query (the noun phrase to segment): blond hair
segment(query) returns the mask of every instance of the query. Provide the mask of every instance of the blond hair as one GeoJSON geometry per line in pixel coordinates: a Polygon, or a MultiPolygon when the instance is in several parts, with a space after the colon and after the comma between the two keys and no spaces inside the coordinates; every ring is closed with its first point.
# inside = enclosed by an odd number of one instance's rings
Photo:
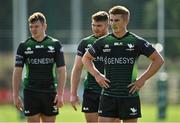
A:
{"type": "Polygon", "coordinates": [[[42,23],[46,23],[46,19],[44,15],[40,12],[36,12],[34,13],[29,17],[28,21],[29,23],[33,23],[37,21],[40,21],[42,23]]]}

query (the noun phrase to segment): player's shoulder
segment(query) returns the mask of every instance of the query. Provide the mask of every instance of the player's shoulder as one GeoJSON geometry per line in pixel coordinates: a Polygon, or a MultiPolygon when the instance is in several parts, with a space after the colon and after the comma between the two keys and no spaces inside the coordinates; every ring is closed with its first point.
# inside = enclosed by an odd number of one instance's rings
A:
{"type": "Polygon", "coordinates": [[[24,44],[29,42],[29,41],[33,39],[30,37],[27,38],[27,39],[20,42],[20,44],[24,44]]]}
{"type": "Polygon", "coordinates": [[[52,42],[59,42],[59,40],[50,36],[46,36],[47,40],[51,41],[52,42]]]}
{"type": "Polygon", "coordinates": [[[86,37],[81,40],[88,40],[95,37],[93,36],[95,35],[90,35],[86,37]]]}
{"type": "Polygon", "coordinates": [[[143,38],[133,33],[130,34],[133,36],[134,36],[136,40],[135,40],[137,45],[141,47],[144,46],[148,47],[153,44],[150,43],[150,42],[143,38]]]}
{"type": "Polygon", "coordinates": [[[91,43],[92,43],[96,40],[94,36],[93,35],[89,35],[91,36],[88,36],[84,38],[82,38],[79,44],[80,45],[82,46],[83,44],[83,46],[88,44],[91,43]]]}
{"type": "Polygon", "coordinates": [[[57,39],[50,36],[46,36],[46,38],[47,42],[44,43],[47,43],[48,41],[48,44],[50,44],[56,47],[60,47],[58,46],[62,47],[62,42],[57,39]]]}
{"type": "Polygon", "coordinates": [[[139,42],[146,41],[145,39],[138,35],[134,33],[130,32],[129,33],[129,37],[136,39],[135,40],[139,42]]]}
{"type": "Polygon", "coordinates": [[[20,42],[19,46],[21,47],[28,46],[29,42],[33,39],[30,37],[27,38],[27,39],[20,42]]]}
{"type": "Polygon", "coordinates": [[[108,33],[108,34],[101,37],[95,42],[100,43],[104,43],[109,40],[111,40],[112,36],[112,33],[108,33]]]}
{"type": "Polygon", "coordinates": [[[81,42],[88,42],[90,40],[95,40],[97,39],[93,36],[95,35],[91,35],[89,36],[88,36],[84,38],[81,39],[81,42]]]}

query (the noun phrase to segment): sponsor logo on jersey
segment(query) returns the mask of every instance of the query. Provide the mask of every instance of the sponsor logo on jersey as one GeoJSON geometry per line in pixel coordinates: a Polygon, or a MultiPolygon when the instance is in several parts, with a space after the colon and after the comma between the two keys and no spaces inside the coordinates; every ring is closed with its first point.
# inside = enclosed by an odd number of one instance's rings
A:
{"type": "Polygon", "coordinates": [[[102,113],[102,110],[98,110],[98,113],[102,113]]]}
{"type": "Polygon", "coordinates": [[[99,61],[103,62],[104,58],[103,60],[103,56],[97,56],[96,59],[92,60],[95,61],[99,61]]]}
{"type": "Polygon", "coordinates": [[[23,53],[28,54],[33,54],[33,52],[31,48],[32,47],[27,47],[26,51],[23,53]]]}
{"type": "Polygon", "coordinates": [[[111,52],[111,49],[103,49],[103,52],[111,52]]]}
{"type": "Polygon", "coordinates": [[[29,58],[28,61],[29,64],[50,64],[54,63],[54,58],[29,58]]]}
{"type": "Polygon", "coordinates": [[[114,46],[122,46],[124,44],[121,42],[116,42],[115,41],[114,46]]]}
{"type": "Polygon", "coordinates": [[[149,47],[150,45],[149,41],[148,43],[147,41],[144,45],[146,46],[144,47],[149,47]]]}
{"type": "Polygon", "coordinates": [[[89,109],[89,107],[83,107],[84,112],[85,111],[88,111],[89,109]]]}
{"type": "Polygon", "coordinates": [[[31,112],[29,110],[25,110],[24,112],[25,114],[29,114],[31,112]]]}
{"type": "Polygon", "coordinates": [[[104,48],[109,48],[109,44],[105,44],[104,48]]]}
{"type": "Polygon", "coordinates": [[[48,52],[50,53],[54,53],[55,52],[55,48],[52,46],[48,46],[48,50],[49,48],[48,52]]]}
{"type": "Polygon", "coordinates": [[[38,49],[39,48],[44,48],[44,45],[37,45],[34,47],[38,49]]]}
{"type": "Polygon", "coordinates": [[[130,109],[131,112],[130,115],[137,115],[137,109],[133,107],[131,108],[130,109]]]}
{"type": "Polygon", "coordinates": [[[109,48],[109,44],[105,44],[104,47],[103,52],[111,52],[111,49],[109,48]]]}
{"type": "Polygon", "coordinates": [[[128,48],[128,49],[125,50],[132,51],[134,50],[134,44],[127,44],[128,48]]]}
{"type": "Polygon", "coordinates": [[[130,58],[126,57],[113,58],[115,57],[111,58],[109,58],[105,57],[104,59],[104,63],[107,64],[134,64],[135,59],[132,57],[128,57],[130,58]]]}

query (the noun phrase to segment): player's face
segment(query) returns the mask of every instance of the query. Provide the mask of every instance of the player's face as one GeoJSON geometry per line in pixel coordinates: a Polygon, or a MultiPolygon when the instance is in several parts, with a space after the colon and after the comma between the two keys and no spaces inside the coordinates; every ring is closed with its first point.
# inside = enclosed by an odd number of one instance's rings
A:
{"type": "Polygon", "coordinates": [[[40,21],[35,21],[37,22],[31,23],[30,22],[29,27],[32,37],[38,38],[44,35],[45,33],[46,27],[47,27],[45,23],[41,23],[40,21]]]}
{"type": "Polygon", "coordinates": [[[121,16],[123,15],[117,14],[116,15],[110,14],[110,24],[113,32],[115,33],[120,32],[125,30],[127,25],[127,20],[126,20],[121,16]]]}
{"type": "Polygon", "coordinates": [[[96,37],[100,37],[106,35],[107,34],[108,26],[108,21],[98,21],[98,22],[94,20],[92,20],[92,29],[93,33],[96,37]]]}

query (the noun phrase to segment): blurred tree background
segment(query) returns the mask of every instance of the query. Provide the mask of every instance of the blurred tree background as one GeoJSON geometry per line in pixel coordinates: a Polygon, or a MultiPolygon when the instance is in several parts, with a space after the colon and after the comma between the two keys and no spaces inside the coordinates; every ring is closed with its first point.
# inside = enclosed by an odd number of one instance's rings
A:
{"type": "MultiPolygon", "coordinates": [[[[127,1],[123,0],[92,0],[90,1],[86,0],[82,0],[82,23],[83,37],[89,35],[91,30],[91,15],[99,10],[103,10],[108,11],[112,6],[117,5],[125,5],[130,9],[131,13],[131,20],[129,25],[129,29],[147,29],[151,30],[156,31],[157,28],[157,0],[137,0],[135,1],[131,0],[127,1]]],[[[71,0],[61,1],[57,0],[49,1],[51,0],[46,0],[46,3],[42,0],[32,0],[27,2],[28,10],[27,12],[28,16],[34,12],[38,11],[42,12],[46,15],[48,24],[48,34],[60,38],[63,44],[71,44],[70,34],[71,26],[71,0]]],[[[179,14],[180,8],[180,2],[177,0],[165,0],[165,37],[165,53],[167,58],[178,58],[180,53],[179,32],[180,26],[179,22],[180,18],[179,14]]],[[[0,9],[0,52],[8,52],[12,51],[12,31],[13,17],[12,0],[1,0],[0,9]],[[6,42],[6,45],[3,44],[6,42]]],[[[158,36],[153,36],[154,40],[151,41],[156,42],[156,37],[158,36]]],[[[146,32],[143,33],[140,35],[144,35],[146,32]]],[[[151,33],[156,34],[156,32],[151,33]]],[[[148,35],[147,36],[148,39],[148,35]]]]}

